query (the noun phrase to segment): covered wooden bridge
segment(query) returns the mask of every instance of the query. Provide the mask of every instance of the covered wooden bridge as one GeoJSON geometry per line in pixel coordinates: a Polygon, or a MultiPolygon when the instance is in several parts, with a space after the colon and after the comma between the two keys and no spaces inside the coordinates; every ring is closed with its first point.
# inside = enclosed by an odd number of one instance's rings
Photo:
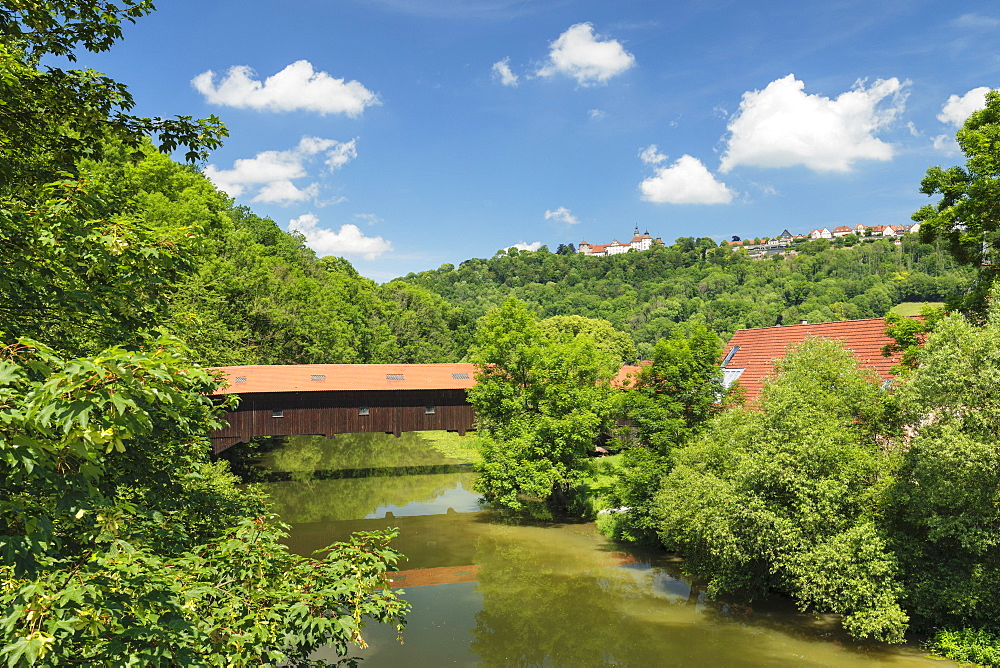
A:
{"type": "Polygon", "coordinates": [[[217,369],[225,374],[229,384],[219,394],[240,394],[238,408],[224,416],[228,426],[211,434],[213,452],[217,454],[236,444],[257,436],[318,435],[329,437],[342,433],[384,432],[399,435],[405,431],[442,430],[464,433],[474,429],[474,412],[467,400],[466,390],[475,384],[473,364],[455,363],[451,364],[369,364],[263,365],[224,367],[217,369]]]}

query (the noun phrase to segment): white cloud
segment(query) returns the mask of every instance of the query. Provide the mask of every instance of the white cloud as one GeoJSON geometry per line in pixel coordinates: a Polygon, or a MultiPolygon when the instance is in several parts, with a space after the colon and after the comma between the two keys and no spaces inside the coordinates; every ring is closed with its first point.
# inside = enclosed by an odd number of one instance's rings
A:
{"type": "Polygon", "coordinates": [[[317,196],[319,188],[318,183],[312,183],[303,188],[296,187],[291,181],[281,180],[265,184],[251,200],[252,202],[275,203],[284,205],[311,200],[317,196]]]}
{"type": "Polygon", "coordinates": [[[635,57],[626,51],[618,41],[612,39],[601,41],[600,36],[594,34],[591,23],[580,23],[572,26],[550,44],[549,60],[537,71],[537,75],[545,77],[562,74],[575,78],[580,85],[584,86],[607,82],[611,77],[623,73],[634,65],[635,57]]]}
{"type": "Polygon", "coordinates": [[[980,29],[978,30],[990,29],[1000,27],[1000,19],[975,13],[967,13],[953,20],[952,24],[958,27],[963,28],[980,29]]]}
{"type": "Polygon", "coordinates": [[[343,224],[337,232],[320,226],[318,218],[313,214],[307,213],[289,221],[289,230],[300,232],[305,238],[306,244],[320,255],[360,255],[367,260],[375,260],[386,252],[392,250],[392,244],[380,236],[366,237],[357,226],[350,224],[343,224]]]}
{"type": "MultiPolygon", "coordinates": [[[[356,139],[347,142],[339,143],[335,145],[327,151],[324,163],[332,170],[336,170],[344,166],[351,160],[357,157],[356,139]]],[[[318,150],[327,150],[322,148],[318,150]]]]}
{"type": "Polygon", "coordinates": [[[651,144],[640,151],[639,156],[644,163],[650,165],[655,165],[666,161],[669,157],[659,152],[658,148],[655,144],[651,144]]]}
{"type": "Polygon", "coordinates": [[[541,241],[538,241],[530,243],[520,242],[509,247],[510,248],[515,248],[522,251],[537,251],[541,247],[542,243],[541,241]]]}
{"type": "Polygon", "coordinates": [[[955,154],[961,151],[953,135],[942,134],[934,137],[932,141],[934,149],[949,154],[955,154]]]}
{"type": "Polygon", "coordinates": [[[699,160],[689,155],[684,155],[671,165],[657,168],[654,176],[646,179],[640,185],[643,200],[657,203],[688,204],[726,204],[731,202],[735,193],[724,184],[718,181],[699,160]]]}
{"type": "Polygon", "coordinates": [[[331,171],[339,168],[357,156],[356,139],[346,142],[307,136],[302,138],[295,148],[284,151],[264,151],[251,158],[236,159],[231,169],[220,169],[211,164],[205,167],[204,173],[217,187],[233,197],[249,194],[253,195],[250,201],[283,204],[306,201],[315,198],[320,190],[318,182],[299,187],[292,180],[308,177],[307,164],[312,162],[316,156],[323,155],[325,164],[331,171]]]}
{"type": "Polygon", "coordinates": [[[578,218],[572,214],[570,210],[565,207],[560,207],[555,210],[546,210],[544,216],[546,220],[555,220],[570,225],[574,225],[580,222],[578,218]]]}
{"type": "Polygon", "coordinates": [[[876,80],[869,88],[860,80],[852,90],[843,93],[834,99],[804,93],[804,83],[791,75],[771,82],[765,89],[745,92],[739,110],[728,125],[729,137],[720,168],[724,174],[739,165],[775,168],[803,165],[816,171],[850,171],[857,160],[890,160],[893,155],[893,147],[877,138],[874,133],[890,124],[903,109],[906,95],[904,90],[908,83],[896,79],[876,80]],[[887,106],[880,104],[889,99],[887,106]]]}
{"type": "Polygon", "coordinates": [[[972,113],[985,108],[986,104],[986,95],[991,89],[987,87],[979,87],[969,91],[962,96],[951,95],[943,106],[941,112],[937,116],[937,120],[960,128],[972,113]]]}
{"type": "Polygon", "coordinates": [[[498,79],[505,86],[517,86],[519,78],[509,67],[509,57],[493,64],[492,69],[494,77],[498,79]]]}
{"type": "Polygon", "coordinates": [[[607,113],[603,110],[597,108],[588,110],[588,115],[590,119],[595,120],[599,120],[603,119],[607,117],[607,113]]]}
{"type": "Polygon", "coordinates": [[[384,220],[375,214],[366,214],[363,213],[359,214],[355,214],[353,217],[364,222],[369,225],[373,225],[379,223],[384,220]]]}
{"type": "Polygon", "coordinates": [[[352,117],[360,115],[366,107],[380,104],[378,96],[358,82],[334,77],[325,72],[316,72],[309,61],[301,60],[291,64],[262,82],[255,78],[255,72],[248,66],[233,66],[215,83],[215,72],[209,70],[196,76],[191,82],[195,89],[202,93],[210,104],[279,112],[302,110],[317,112],[321,114],[342,113],[352,117]]]}

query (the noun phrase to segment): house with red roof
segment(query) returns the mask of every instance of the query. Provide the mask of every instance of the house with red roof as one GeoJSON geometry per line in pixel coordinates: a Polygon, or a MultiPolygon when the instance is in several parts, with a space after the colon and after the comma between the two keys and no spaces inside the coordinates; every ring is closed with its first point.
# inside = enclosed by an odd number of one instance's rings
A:
{"type": "Polygon", "coordinates": [[[851,227],[845,226],[836,226],[832,232],[832,236],[835,238],[846,236],[852,233],[851,227]]]}
{"type": "Polygon", "coordinates": [[[722,363],[726,387],[736,384],[744,390],[747,400],[752,403],[758,398],[765,380],[775,374],[774,361],[784,357],[791,347],[802,342],[809,337],[825,338],[841,341],[863,367],[874,370],[884,382],[893,379],[891,369],[900,363],[900,353],[885,358],[881,351],[884,346],[894,342],[885,333],[885,321],[881,318],[861,320],[779,326],[738,330],[728,343],[722,363]]]}
{"type": "Polygon", "coordinates": [[[659,239],[654,240],[647,231],[640,235],[638,226],[636,225],[633,238],[627,243],[619,242],[616,238],[611,244],[590,244],[585,241],[581,241],[577,246],[577,252],[587,255],[594,256],[607,256],[620,254],[629,252],[630,250],[643,251],[649,250],[655,241],[661,243],[663,242],[659,239]]]}

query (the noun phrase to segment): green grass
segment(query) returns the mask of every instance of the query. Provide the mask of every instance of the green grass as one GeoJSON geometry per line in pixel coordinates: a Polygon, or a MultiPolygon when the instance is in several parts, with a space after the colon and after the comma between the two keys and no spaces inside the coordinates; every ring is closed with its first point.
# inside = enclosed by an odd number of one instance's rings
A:
{"type": "Polygon", "coordinates": [[[454,432],[438,431],[419,432],[422,439],[429,442],[430,447],[441,454],[460,463],[470,463],[475,464],[481,462],[481,457],[478,447],[479,439],[474,433],[461,436],[454,432]]]}
{"type": "Polygon", "coordinates": [[[922,309],[926,306],[941,308],[945,305],[941,302],[904,302],[891,308],[889,312],[906,317],[909,316],[920,315],[922,309]]]}
{"type": "Polygon", "coordinates": [[[604,499],[616,480],[615,474],[622,455],[618,454],[590,460],[589,475],[578,485],[575,494],[575,511],[584,516],[593,518],[599,509],[605,507],[606,503],[604,499]]]}

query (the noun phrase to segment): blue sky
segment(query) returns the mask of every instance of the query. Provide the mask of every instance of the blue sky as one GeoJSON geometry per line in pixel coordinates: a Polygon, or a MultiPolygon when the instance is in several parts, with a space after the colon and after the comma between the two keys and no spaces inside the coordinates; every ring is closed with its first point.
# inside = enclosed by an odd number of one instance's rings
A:
{"type": "Polygon", "coordinates": [[[983,87],[1000,86],[1000,11],[995,2],[837,1],[826,2],[566,0],[356,0],[216,1],[162,0],[158,11],[126,29],[124,41],[107,54],[85,55],[79,61],[130,85],[141,115],[219,115],[232,135],[204,166],[208,175],[239,202],[289,228],[301,231],[319,255],[344,255],[365,275],[380,281],[474,257],[488,257],[507,246],[627,240],[635,226],[669,242],[680,236],[753,237],[839,225],[903,223],[927,198],[917,190],[927,166],[962,162],[952,139],[959,123],[982,102],[983,87]]]}

